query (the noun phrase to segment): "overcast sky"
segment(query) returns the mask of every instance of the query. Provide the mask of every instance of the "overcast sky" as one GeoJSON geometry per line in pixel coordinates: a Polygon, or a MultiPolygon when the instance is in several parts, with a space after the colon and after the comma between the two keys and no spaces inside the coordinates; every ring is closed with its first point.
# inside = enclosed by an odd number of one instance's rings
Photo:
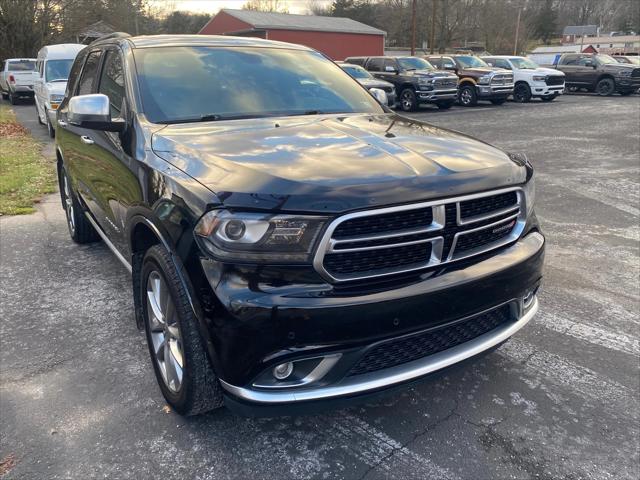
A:
{"type": "MultiPolygon", "coordinates": [[[[215,13],[223,8],[231,8],[240,9],[247,0],[152,0],[152,4],[159,8],[165,8],[170,11],[179,10],[183,10],[201,13],[215,13]]],[[[310,0],[279,0],[282,4],[287,6],[289,13],[307,13],[310,0]]],[[[330,4],[332,0],[315,0],[315,3],[322,4],[330,4]]]]}

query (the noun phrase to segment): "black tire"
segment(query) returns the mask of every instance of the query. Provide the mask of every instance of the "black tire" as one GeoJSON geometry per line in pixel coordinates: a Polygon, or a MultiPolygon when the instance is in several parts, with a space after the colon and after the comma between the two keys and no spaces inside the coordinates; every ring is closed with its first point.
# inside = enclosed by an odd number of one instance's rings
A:
{"type": "Polygon", "coordinates": [[[598,95],[603,96],[608,96],[612,95],[615,91],[615,81],[611,78],[602,78],[597,84],[595,90],[598,95]]]}
{"type": "MultiPolygon", "coordinates": [[[[156,377],[164,398],[175,411],[182,415],[195,415],[223,406],[222,388],[211,366],[199,329],[198,322],[189,303],[187,292],[180,278],[176,266],[167,250],[161,245],[155,245],[148,249],[142,262],[139,292],[150,355],[156,377]],[[147,285],[151,274],[159,274],[168,290],[170,298],[174,305],[173,325],[179,329],[183,365],[181,382],[178,390],[174,392],[167,385],[159,366],[151,335],[151,322],[147,297],[147,285]]],[[[180,265],[181,274],[185,275],[184,268],[180,265]]]]}
{"type": "Polygon", "coordinates": [[[544,96],[540,97],[542,101],[546,102],[550,102],[554,100],[558,96],[556,95],[547,95],[549,96],[544,96]]]}
{"type": "Polygon", "coordinates": [[[7,93],[2,93],[1,95],[3,100],[8,100],[9,97],[7,93]]]}
{"type": "Polygon", "coordinates": [[[400,95],[399,101],[401,109],[406,112],[412,112],[418,110],[418,101],[415,92],[412,88],[408,87],[403,89],[400,95]]]}
{"type": "Polygon", "coordinates": [[[515,85],[513,94],[513,98],[515,102],[522,103],[526,103],[530,101],[532,96],[531,90],[528,84],[524,83],[519,83],[515,85]]]}
{"type": "Polygon", "coordinates": [[[464,85],[460,87],[458,94],[458,102],[463,106],[467,107],[471,107],[476,106],[478,101],[475,86],[471,85],[464,85]]]}
{"type": "Polygon", "coordinates": [[[10,92],[9,95],[9,100],[12,105],[17,105],[19,99],[14,94],[10,92]]]}
{"type": "Polygon", "coordinates": [[[59,185],[62,205],[66,215],[69,232],[73,241],[79,244],[91,243],[100,240],[100,237],[84,214],[84,210],[72,189],[65,169],[63,168],[60,173],[59,178],[59,185]]]}
{"type": "Polygon", "coordinates": [[[453,99],[449,101],[436,102],[437,107],[441,110],[447,110],[451,108],[454,103],[453,99]]]}
{"type": "Polygon", "coordinates": [[[495,99],[491,100],[491,103],[494,105],[501,105],[505,103],[506,102],[506,98],[502,99],[495,99]]]}
{"type": "Polygon", "coordinates": [[[619,91],[620,95],[625,96],[626,96],[630,95],[634,93],[634,90],[623,90],[619,91]]]}
{"type": "Polygon", "coordinates": [[[55,138],[55,130],[52,125],[51,123],[48,115],[46,115],[46,125],[49,137],[51,138],[55,138]]]}

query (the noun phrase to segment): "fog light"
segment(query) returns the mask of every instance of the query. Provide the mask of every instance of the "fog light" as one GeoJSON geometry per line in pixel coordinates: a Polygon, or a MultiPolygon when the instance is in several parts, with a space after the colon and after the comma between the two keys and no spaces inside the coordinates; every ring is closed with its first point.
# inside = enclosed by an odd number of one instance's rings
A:
{"type": "Polygon", "coordinates": [[[275,378],[279,380],[283,380],[287,378],[292,374],[294,367],[292,362],[288,362],[276,366],[273,370],[273,374],[275,378]]]}
{"type": "Polygon", "coordinates": [[[533,302],[533,301],[535,297],[535,291],[533,290],[528,292],[527,292],[523,298],[523,307],[525,310],[529,308],[533,302]]]}

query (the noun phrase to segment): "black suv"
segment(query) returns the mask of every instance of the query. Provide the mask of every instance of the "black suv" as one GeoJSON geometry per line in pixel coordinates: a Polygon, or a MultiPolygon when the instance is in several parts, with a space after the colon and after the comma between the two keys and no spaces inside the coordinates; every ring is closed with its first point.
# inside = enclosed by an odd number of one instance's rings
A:
{"type": "Polygon", "coordinates": [[[302,404],[348,398],[407,382],[496,347],[525,325],[537,311],[536,291],[541,281],[544,243],[533,209],[534,184],[532,167],[522,154],[510,154],[466,136],[395,115],[382,106],[361,85],[320,53],[302,46],[249,38],[202,36],[129,37],[116,35],[92,43],[77,56],[57,117],[56,148],[61,197],[72,239],[81,244],[102,238],[131,273],[137,326],[145,330],[155,374],[166,400],[181,414],[196,414],[226,404],[242,411],[263,406],[302,404]]]}
{"type": "Polygon", "coordinates": [[[426,60],[416,57],[349,57],[344,62],[360,65],[377,77],[395,85],[399,103],[403,111],[416,111],[420,104],[430,103],[435,104],[441,109],[448,109],[455,103],[458,93],[457,88],[458,80],[457,76],[446,71],[438,70],[426,60]]]}
{"type": "Polygon", "coordinates": [[[554,66],[565,74],[566,78],[565,85],[571,89],[584,88],[603,96],[607,96],[617,92],[624,96],[631,94],[640,87],[640,67],[630,64],[622,64],[607,54],[591,54],[581,53],[579,54],[563,54],[554,66]]]}

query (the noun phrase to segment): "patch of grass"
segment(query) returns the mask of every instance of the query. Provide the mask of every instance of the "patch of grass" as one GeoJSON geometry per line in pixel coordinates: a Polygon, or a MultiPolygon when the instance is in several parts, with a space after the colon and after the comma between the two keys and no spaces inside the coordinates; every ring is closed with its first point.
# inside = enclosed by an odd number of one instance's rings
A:
{"type": "Polygon", "coordinates": [[[47,160],[40,153],[41,145],[16,125],[14,113],[8,105],[0,104],[0,129],[3,133],[0,137],[0,215],[6,215],[25,214],[34,212],[34,204],[38,202],[42,195],[56,191],[56,183],[55,163],[47,160]]]}

